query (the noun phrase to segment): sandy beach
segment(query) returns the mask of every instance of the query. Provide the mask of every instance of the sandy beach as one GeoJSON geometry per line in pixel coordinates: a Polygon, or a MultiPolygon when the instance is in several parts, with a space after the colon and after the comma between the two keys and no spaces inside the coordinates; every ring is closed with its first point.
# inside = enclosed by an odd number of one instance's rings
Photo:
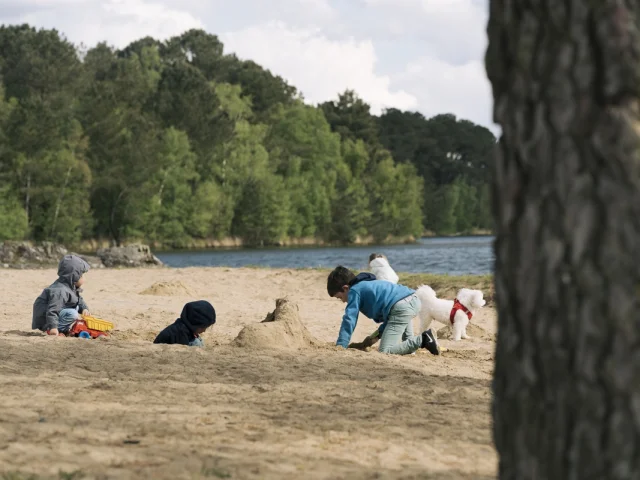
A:
{"type": "MultiPolygon", "coordinates": [[[[436,358],[425,352],[402,357],[333,348],[345,305],[327,296],[325,271],[211,268],[101,269],[88,272],[83,295],[93,314],[116,323],[116,330],[107,341],[49,337],[31,329],[31,311],[34,298],[57,277],[54,270],[0,270],[0,472],[25,475],[4,478],[27,478],[32,473],[46,478],[183,479],[206,478],[260,479],[495,479],[497,459],[491,440],[490,393],[495,327],[495,310],[488,307],[473,318],[472,340],[440,343],[451,350],[436,358]],[[302,323],[322,345],[296,349],[277,342],[254,349],[230,344],[245,326],[261,322],[282,296],[298,304],[302,323]],[[186,301],[208,299],[217,311],[217,324],[204,335],[205,348],[152,345],[155,335],[178,316],[186,301]]],[[[360,341],[377,326],[362,315],[352,341],[360,341]]]]}

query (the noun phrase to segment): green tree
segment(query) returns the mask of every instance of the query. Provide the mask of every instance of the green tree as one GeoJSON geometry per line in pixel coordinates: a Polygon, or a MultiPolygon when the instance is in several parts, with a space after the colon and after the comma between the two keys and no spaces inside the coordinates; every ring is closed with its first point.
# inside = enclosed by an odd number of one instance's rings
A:
{"type": "Polygon", "coordinates": [[[185,208],[185,230],[192,238],[212,238],[221,239],[231,234],[232,221],[234,217],[234,202],[232,197],[226,193],[220,185],[214,181],[200,182],[195,190],[190,201],[185,208]]]}
{"type": "Polygon", "coordinates": [[[320,105],[320,109],[324,112],[325,116],[333,131],[339,133],[343,139],[356,140],[363,140],[368,146],[375,146],[379,144],[378,129],[378,125],[376,119],[370,112],[370,106],[360,98],[357,95],[353,90],[346,90],[344,93],[340,94],[337,101],[326,102],[320,105]]]}
{"type": "Polygon", "coordinates": [[[428,221],[427,228],[441,234],[452,234],[457,233],[457,219],[456,214],[460,197],[460,186],[456,183],[440,186],[431,191],[428,202],[426,204],[427,212],[426,216],[428,221]]]}
{"type": "Polygon", "coordinates": [[[295,87],[288,84],[282,77],[274,75],[269,71],[254,62],[249,60],[245,61],[240,60],[234,55],[229,55],[223,58],[221,68],[221,76],[216,80],[228,83],[240,85],[243,93],[251,99],[254,113],[261,119],[266,115],[276,106],[280,104],[287,105],[301,98],[295,87]]]}
{"type": "Polygon", "coordinates": [[[14,177],[16,172],[13,169],[13,147],[8,129],[11,116],[17,104],[15,99],[6,100],[4,87],[0,82],[0,183],[6,191],[10,186],[15,187],[14,177]]]}
{"type": "Polygon", "coordinates": [[[2,201],[3,237],[51,239],[67,242],[98,236],[119,244],[137,238],[177,246],[189,244],[193,238],[220,238],[235,233],[254,244],[279,242],[286,237],[309,237],[347,243],[369,234],[380,240],[395,236],[419,235],[424,227],[445,233],[490,226],[488,182],[495,137],[485,128],[447,114],[425,119],[421,114],[390,109],[379,118],[371,114],[370,106],[353,91],[346,90],[335,100],[316,107],[305,105],[294,87],[254,62],[224,54],[224,46],[216,36],[196,29],[162,42],[146,36],[117,51],[103,43],[82,52],[54,30],[40,30],[24,25],[0,27],[0,197],[2,201]]]}
{"type": "Polygon", "coordinates": [[[76,120],[76,91],[80,81],[81,65],[73,45],[60,36],[55,30],[36,30],[27,26],[4,27],[0,28],[1,64],[5,93],[14,99],[3,129],[8,145],[3,148],[3,162],[12,173],[12,190],[21,195],[31,234],[36,239],[50,238],[64,241],[81,236],[90,230],[91,222],[88,205],[90,173],[84,161],[84,151],[86,147],[81,127],[76,120]],[[65,194],[72,189],[71,199],[65,194]]]}
{"type": "Polygon", "coordinates": [[[208,80],[216,80],[222,78],[223,49],[223,45],[217,36],[198,29],[192,29],[179,36],[171,38],[162,47],[162,55],[169,64],[180,63],[187,63],[195,68],[208,80]]]}
{"type": "Polygon", "coordinates": [[[454,214],[456,222],[455,227],[455,233],[469,233],[472,229],[480,227],[476,216],[478,199],[477,196],[477,190],[475,186],[470,185],[463,180],[456,180],[455,184],[457,185],[459,195],[454,214]]]}
{"type": "Polygon", "coordinates": [[[356,142],[349,140],[343,140],[341,147],[342,161],[338,163],[336,170],[336,193],[331,205],[331,222],[326,231],[326,239],[333,242],[350,243],[367,234],[367,227],[371,220],[371,213],[369,207],[369,196],[362,177],[369,160],[368,152],[364,143],[360,140],[356,142]]]}
{"type": "Polygon", "coordinates": [[[233,123],[223,118],[220,114],[220,103],[215,90],[215,85],[208,81],[202,72],[187,62],[176,62],[165,67],[158,88],[156,101],[157,112],[166,128],[172,126],[186,132],[198,157],[198,173],[204,178],[210,178],[213,173],[215,162],[213,154],[218,144],[229,136],[233,128],[233,123]]]}
{"type": "Polygon", "coordinates": [[[92,232],[93,222],[90,210],[90,189],[92,178],[90,169],[86,161],[87,140],[78,121],[74,121],[74,130],[70,133],[62,147],[58,150],[50,152],[40,159],[39,168],[31,172],[33,181],[31,208],[31,236],[38,240],[49,240],[68,243],[82,239],[92,232]]]}
{"type": "Polygon", "coordinates": [[[153,200],[145,193],[152,179],[156,178],[158,167],[156,160],[164,148],[161,124],[152,112],[147,111],[147,104],[153,97],[160,83],[158,57],[151,51],[141,57],[135,54],[122,58],[102,43],[88,52],[85,59],[85,82],[81,103],[80,116],[90,139],[87,157],[94,179],[91,200],[95,221],[95,233],[109,237],[117,244],[129,237],[140,235],[138,215],[147,211],[148,202],[153,200]]]}
{"type": "Polygon", "coordinates": [[[408,164],[394,164],[392,157],[389,155],[377,164],[370,182],[371,206],[371,220],[367,230],[379,241],[383,241],[389,236],[402,236],[407,235],[420,236],[423,229],[422,223],[423,183],[421,178],[416,175],[415,167],[408,164]]]}
{"type": "Polygon", "coordinates": [[[235,203],[244,188],[246,180],[251,176],[261,176],[270,171],[269,160],[269,155],[264,145],[268,126],[260,124],[253,124],[249,122],[253,115],[250,99],[242,95],[241,87],[220,82],[213,87],[219,100],[219,112],[232,126],[228,136],[216,147],[213,173],[218,182],[224,187],[225,191],[235,203]]]}
{"type": "Polygon", "coordinates": [[[319,235],[326,230],[331,221],[331,202],[335,194],[336,169],[341,161],[339,136],[331,132],[330,127],[323,115],[318,109],[297,102],[287,107],[281,106],[276,109],[269,119],[271,125],[265,143],[269,151],[270,159],[276,173],[284,177],[291,202],[289,235],[295,237],[319,235]]]}
{"type": "Polygon", "coordinates": [[[481,229],[488,229],[493,230],[493,219],[491,211],[491,203],[490,186],[486,184],[480,187],[478,191],[478,199],[475,211],[475,216],[477,219],[477,226],[481,229]]]}
{"type": "Polygon", "coordinates": [[[232,230],[233,234],[240,237],[248,245],[259,246],[276,244],[286,237],[289,226],[289,213],[290,203],[288,193],[282,178],[276,175],[270,174],[258,178],[252,177],[248,180],[237,206],[233,221],[232,230]]]}
{"type": "Polygon", "coordinates": [[[6,189],[0,189],[0,240],[22,240],[28,235],[28,220],[26,212],[16,195],[6,189]]]}
{"type": "MultiPolygon", "coordinates": [[[[132,235],[177,246],[187,242],[188,238],[187,230],[189,223],[186,213],[191,202],[194,189],[194,184],[198,177],[195,168],[195,156],[191,149],[188,136],[183,132],[170,127],[163,132],[161,141],[153,171],[143,186],[134,196],[139,209],[131,228],[132,235]]],[[[190,213],[196,215],[197,209],[190,213]]]]}

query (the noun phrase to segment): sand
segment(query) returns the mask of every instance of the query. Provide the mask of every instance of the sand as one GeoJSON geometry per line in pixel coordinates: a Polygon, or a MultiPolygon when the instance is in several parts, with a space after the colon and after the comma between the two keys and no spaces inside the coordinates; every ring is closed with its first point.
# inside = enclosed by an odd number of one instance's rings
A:
{"type": "Polygon", "coordinates": [[[162,282],[157,282],[140,292],[141,295],[172,296],[192,296],[195,294],[185,285],[180,281],[160,281],[162,282]]]}
{"type": "MultiPolygon", "coordinates": [[[[457,342],[441,341],[450,350],[436,358],[424,352],[403,357],[334,348],[344,304],[326,295],[326,273],[312,271],[209,268],[176,269],[94,270],[87,275],[84,295],[92,313],[115,323],[117,331],[107,341],[49,337],[30,330],[32,301],[55,277],[55,270],[0,270],[0,473],[21,472],[8,478],[27,478],[32,473],[45,478],[189,479],[202,478],[263,479],[495,479],[497,460],[491,440],[490,382],[493,365],[495,311],[488,307],[474,317],[473,340],[457,342]],[[176,319],[186,301],[206,298],[216,307],[218,323],[204,335],[205,349],[151,344],[158,331],[176,319]],[[162,294],[141,294],[149,288],[162,294]],[[278,298],[288,299],[278,308],[278,298]]],[[[375,329],[374,323],[362,317],[352,339],[358,342],[375,329]]]]}

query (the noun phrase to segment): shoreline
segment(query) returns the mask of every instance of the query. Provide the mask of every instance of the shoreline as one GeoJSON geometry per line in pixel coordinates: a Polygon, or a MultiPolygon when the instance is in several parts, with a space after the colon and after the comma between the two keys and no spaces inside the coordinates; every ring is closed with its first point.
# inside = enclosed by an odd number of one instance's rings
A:
{"type": "MultiPolygon", "coordinates": [[[[147,245],[155,252],[202,251],[214,250],[227,251],[285,249],[308,248],[342,248],[372,246],[392,246],[418,244],[419,239],[473,237],[489,237],[495,235],[490,231],[479,231],[465,232],[445,235],[427,231],[419,237],[408,236],[404,237],[390,237],[382,241],[376,241],[371,237],[360,238],[351,243],[328,242],[313,238],[297,238],[285,239],[277,243],[264,245],[255,245],[245,244],[240,238],[232,237],[221,239],[195,239],[183,244],[169,244],[165,243],[132,239],[123,242],[122,246],[140,243],[147,245]]],[[[101,248],[107,248],[113,246],[109,240],[101,239],[91,239],[72,244],[68,248],[84,254],[89,254],[101,248]]]]}

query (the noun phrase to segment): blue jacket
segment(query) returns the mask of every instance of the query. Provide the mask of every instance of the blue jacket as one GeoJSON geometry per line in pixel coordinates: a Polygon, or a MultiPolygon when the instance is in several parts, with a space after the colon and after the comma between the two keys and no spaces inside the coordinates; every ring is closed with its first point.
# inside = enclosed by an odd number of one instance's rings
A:
{"type": "Polygon", "coordinates": [[[375,322],[382,324],[379,329],[379,333],[382,334],[392,307],[399,301],[413,294],[415,291],[405,286],[382,280],[376,280],[375,276],[369,273],[361,273],[351,282],[346,307],[336,345],[347,348],[357,323],[360,311],[375,322]]]}

